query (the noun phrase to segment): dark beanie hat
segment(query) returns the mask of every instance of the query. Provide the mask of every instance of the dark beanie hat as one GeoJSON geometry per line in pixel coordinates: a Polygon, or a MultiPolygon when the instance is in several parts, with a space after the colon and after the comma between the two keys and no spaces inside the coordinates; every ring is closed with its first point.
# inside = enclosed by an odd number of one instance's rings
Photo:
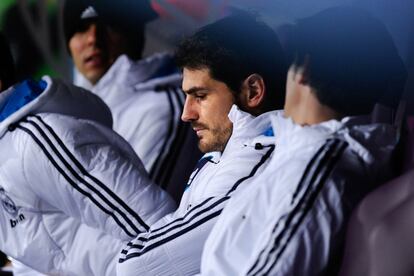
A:
{"type": "Polygon", "coordinates": [[[123,30],[130,32],[134,32],[134,30],[143,28],[146,23],[158,17],[158,15],[153,9],[151,5],[151,0],[116,0],[116,5],[113,0],[84,0],[90,5],[94,7],[104,21],[109,24],[123,30]]]}
{"type": "Polygon", "coordinates": [[[68,45],[69,41],[74,34],[79,30],[84,20],[96,20],[98,17],[97,11],[84,0],[66,0],[64,4],[63,15],[63,26],[66,45],[68,45]]]}
{"type": "Polygon", "coordinates": [[[138,30],[142,30],[145,23],[154,19],[158,16],[151,6],[150,0],[117,0],[115,5],[114,0],[101,0],[97,1],[89,0],[66,0],[64,6],[63,16],[65,37],[67,44],[70,39],[79,28],[83,20],[96,20],[99,13],[99,19],[107,24],[117,28],[127,33],[134,33],[138,30]]]}

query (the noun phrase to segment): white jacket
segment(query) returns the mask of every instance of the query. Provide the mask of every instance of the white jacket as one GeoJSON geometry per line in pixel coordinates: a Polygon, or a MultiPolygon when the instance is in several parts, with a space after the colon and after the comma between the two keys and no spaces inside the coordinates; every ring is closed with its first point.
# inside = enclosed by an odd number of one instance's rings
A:
{"type": "MultiPolygon", "coordinates": [[[[122,242],[148,230],[149,226],[174,208],[173,200],[156,185],[151,184],[141,163],[131,148],[123,139],[110,129],[111,119],[109,110],[98,97],[82,89],[45,77],[47,87],[37,98],[22,107],[0,123],[0,147],[4,157],[0,167],[0,250],[17,260],[41,272],[63,275],[114,275],[115,257],[119,252],[122,242]]],[[[14,87],[0,94],[0,106],[2,106],[14,91],[14,87]]]]}
{"type": "Polygon", "coordinates": [[[122,251],[117,268],[118,275],[193,275],[199,271],[202,250],[204,243],[218,216],[228,200],[236,191],[249,184],[262,170],[274,149],[273,139],[269,139],[269,143],[264,141],[259,146],[251,141],[270,127],[269,113],[260,116],[255,118],[249,114],[239,111],[234,105],[230,112],[229,117],[233,124],[233,132],[222,155],[218,153],[206,154],[200,161],[189,180],[183,198],[177,211],[161,219],[150,228],[149,232],[141,234],[135,239],[122,251]]]}
{"type": "Polygon", "coordinates": [[[171,56],[167,54],[157,54],[136,62],[124,55],[120,56],[102,78],[93,86],[79,73],[75,74],[75,84],[90,90],[102,98],[111,110],[114,122],[113,129],[129,142],[142,161],[145,167],[154,181],[174,194],[176,189],[182,189],[195,164],[201,155],[198,150],[195,135],[188,123],[184,123],[180,120],[184,102],[184,93],[180,90],[182,78],[175,65],[171,56]],[[182,188],[168,187],[178,184],[182,188]],[[179,158],[183,151],[186,158],[179,158]]]}
{"type": "Polygon", "coordinates": [[[336,275],[330,266],[339,263],[337,257],[341,250],[346,222],[352,209],[367,191],[384,178],[387,171],[386,166],[396,142],[396,132],[391,126],[383,125],[364,124],[357,119],[346,118],[341,121],[332,120],[317,125],[302,127],[293,123],[291,119],[284,118],[281,113],[273,118],[273,127],[276,139],[276,150],[265,171],[247,188],[232,198],[224,210],[208,239],[203,253],[201,269],[201,275],[293,275],[297,276],[324,275],[336,275]]]}

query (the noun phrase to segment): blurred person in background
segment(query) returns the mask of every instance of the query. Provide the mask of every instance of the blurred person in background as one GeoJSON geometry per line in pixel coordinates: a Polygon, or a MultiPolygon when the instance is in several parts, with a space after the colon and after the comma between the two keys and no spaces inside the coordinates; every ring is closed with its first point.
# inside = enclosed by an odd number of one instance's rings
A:
{"type": "Polygon", "coordinates": [[[63,15],[65,36],[68,48],[76,69],[74,83],[93,92],[104,100],[111,110],[114,122],[113,129],[128,141],[142,161],[153,180],[167,190],[178,201],[184,189],[185,182],[200,155],[196,145],[196,140],[188,124],[179,120],[185,99],[180,87],[182,76],[175,64],[172,55],[165,53],[157,54],[141,60],[145,39],[145,24],[158,16],[151,8],[149,1],[139,1],[138,7],[132,6],[125,15],[118,12],[119,7],[127,7],[120,2],[112,9],[113,3],[101,1],[71,0],[65,2],[63,15]],[[130,10],[138,12],[133,14],[130,10]],[[133,24],[129,24],[132,19],[133,24]]]}

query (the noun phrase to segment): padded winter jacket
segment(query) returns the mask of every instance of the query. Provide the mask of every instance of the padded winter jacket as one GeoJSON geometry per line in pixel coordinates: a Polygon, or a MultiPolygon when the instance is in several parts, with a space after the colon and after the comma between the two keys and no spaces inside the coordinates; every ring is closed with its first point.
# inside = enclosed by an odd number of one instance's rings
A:
{"type": "Polygon", "coordinates": [[[335,265],[339,264],[339,257],[342,249],[345,227],[351,211],[365,194],[377,184],[385,180],[389,174],[391,153],[396,144],[397,138],[395,129],[389,125],[367,123],[366,118],[345,118],[341,121],[333,120],[310,126],[300,126],[280,113],[272,118],[276,147],[274,154],[265,171],[247,188],[234,196],[224,210],[208,239],[203,253],[201,275],[293,275],[297,276],[324,275],[335,275],[335,265]]]}
{"type": "MultiPolygon", "coordinates": [[[[44,90],[31,101],[25,104],[4,119],[0,124],[0,147],[4,157],[0,167],[0,249],[13,258],[43,273],[65,275],[114,275],[116,258],[123,242],[132,238],[148,230],[150,225],[174,209],[173,201],[164,191],[150,181],[142,164],[126,141],[110,129],[112,120],[108,107],[96,96],[80,88],[46,77],[40,83],[46,84],[44,90]]],[[[12,95],[20,91],[21,85],[17,85],[0,94],[0,108],[8,106],[12,95]]]]}
{"type": "Polygon", "coordinates": [[[141,234],[129,243],[126,248],[122,250],[117,268],[118,275],[193,275],[199,272],[201,256],[205,241],[219,215],[231,196],[246,186],[259,175],[269,160],[274,148],[274,139],[265,136],[260,143],[253,142],[255,138],[263,136],[270,126],[269,113],[254,117],[249,114],[238,110],[234,105],[230,112],[229,117],[233,124],[233,132],[222,154],[218,153],[208,153],[199,161],[188,182],[178,210],[166,216],[150,227],[149,231],[141,234]]]}

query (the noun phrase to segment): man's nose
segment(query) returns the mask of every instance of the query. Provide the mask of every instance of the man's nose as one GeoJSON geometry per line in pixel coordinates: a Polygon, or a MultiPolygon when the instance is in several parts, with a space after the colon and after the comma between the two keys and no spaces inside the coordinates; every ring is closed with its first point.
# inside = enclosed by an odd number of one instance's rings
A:
{"type": "Polygon", "coordinates": [[[87,30],[87,40],[88,44],[96,44],[97,42],[98,28],[96,23],[94,23],[90,25],[87,30]]]}
{"type": "Polygon", "coordinates": [[[192,101],[188,96],[185,101],[185,102],[181,118],[184,122],[190,122],[194,121],[198,119],[198,113],[192,101]]]}

